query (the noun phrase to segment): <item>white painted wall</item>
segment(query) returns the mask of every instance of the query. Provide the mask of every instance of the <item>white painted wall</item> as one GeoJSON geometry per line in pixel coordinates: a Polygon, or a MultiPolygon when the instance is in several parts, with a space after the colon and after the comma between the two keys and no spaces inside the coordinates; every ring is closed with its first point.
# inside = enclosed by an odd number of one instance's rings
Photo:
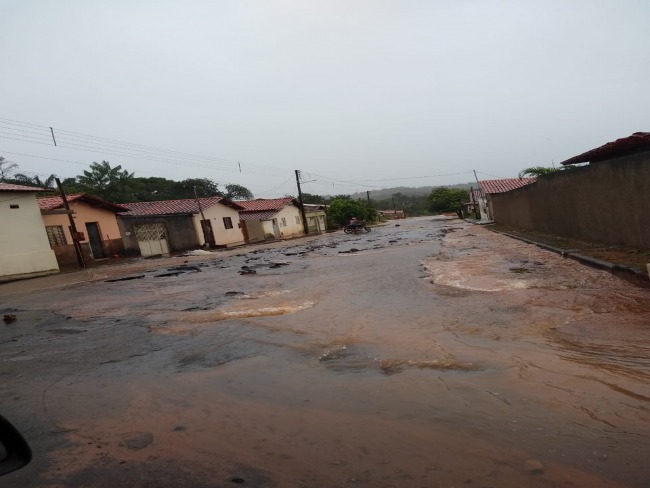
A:
{"type": "MultiPolygon", "coordinates": [[[[209,207],[202,207],[206,220],[210,220],[216,245],[235,245],[244,243],[244,236],[239,225],[239,215],[238,211],[221,203],[217,203],[209,207]],[[226,229],[223,218],[230,217],[233,225],[233,229],[226,229]]],[[[204,234],[200,223],[201,219],[200,213],[194,215],[193,220],[197,235],[201,246],[205,244],[204,234]]]]}
{"type": "Polygon", "coordinates": [[[50,247],[40,211],[34,193],[12,192],[0,192],[0,280],[25,275],[53,272],[57,272],[59,268],[54,252],[50,247]],[[19,208],[10,208],[15,204],[19,208]]]}
{"type": "Polygon", "coordinates": [[[278,218],[278,224],[280,228],[281,237],[287,237],[299,235],[303,235],[304,231],[300,211],[297,207],[291,204],[288,204],[281,210],[275,214],[274,218],[278,218]],[[285,218],[286,225],[283,225],[282,218],[285,218]]]}

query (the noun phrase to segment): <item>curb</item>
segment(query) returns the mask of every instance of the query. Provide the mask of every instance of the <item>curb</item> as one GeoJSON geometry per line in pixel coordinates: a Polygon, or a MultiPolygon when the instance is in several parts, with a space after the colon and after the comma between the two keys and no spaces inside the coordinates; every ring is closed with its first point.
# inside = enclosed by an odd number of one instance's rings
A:
{"type": "Polygon", "coordinates": [[[526,238],[514,235],[507,232],[499,231],[493,231],[513,239],[521,241],[561,255],[564,257],[574,260],[591,267],[607,271],[617,277],[625,280],[637,286],[650,288],[650,278],[648,274],[634,268],[626,266],[618,265],[586,255],[580,254],[574,250],[563,249],[545,244],[526,238]]]}

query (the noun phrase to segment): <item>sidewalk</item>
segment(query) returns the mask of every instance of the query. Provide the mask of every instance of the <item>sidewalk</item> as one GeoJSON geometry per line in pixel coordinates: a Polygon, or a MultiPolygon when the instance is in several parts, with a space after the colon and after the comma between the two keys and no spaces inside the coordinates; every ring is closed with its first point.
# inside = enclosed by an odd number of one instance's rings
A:
{"type": "Polygon", "coordinates": [[[650,287],[647,265],[650,261],[650,250],[635,249],[618,246],[608,246],[601,243],[596,243],[554,236],[533,231],[505,226],[497,224],[485,226],[490,230],[540,247],[557,253],[563,256],[593,267],[606,270],[615,275],[639,286],[650,287]]]}

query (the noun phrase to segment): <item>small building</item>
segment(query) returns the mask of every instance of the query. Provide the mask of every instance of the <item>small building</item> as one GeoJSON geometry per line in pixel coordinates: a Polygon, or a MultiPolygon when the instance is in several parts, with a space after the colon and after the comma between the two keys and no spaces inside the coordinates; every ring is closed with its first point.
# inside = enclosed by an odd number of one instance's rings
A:
{"type": "Polygon", "coordinates": [[[405,214],[403,210],[379,210],[378,214],[381,220],[386,220],[403,219],[405,218],[405,214]]]}
{"type": "Polygon", "coordinates": [[[535,182],[537,178],[512,178],[508,179],[488,180],[479,181],[480,191],[478,195],[478,201],[480,212],[481,220],[494,220],[494,211],[493,209],[491,195],[508,192],[525,186],[535,182]]]}
{"type": "Polygon", "coordinates": [[[50,247],[36,199],[36,194],[44,190],[37,188],[0,182],[0,220],[2,227],[0,234],[0,281],[4,281],[56,273],[60,270],[55,254],[50,247]]]}
{"type": "Polygon", "coordinates": [[[303,205],[308,224],[308,233],[324,233],[327,229],[327,205],[311,204],[305,204],[303,205]]]}
{"type": "Polygon", "coordinates": [[[296,236],[304,234],[302,219],[298,200],[292,197],[286,197],[275,199],[260,199],[236,202],[243,208],[239,213],[246,242],[254,242],[269,239],[278,239],[296,236]]]}
{"type": "Polygon", "coordinates": [[[145,257],[156,255],[163,255],[203,247],[228,247],[245,243],[239,220],[239,211],[243,207],[223,197],[145,202],[124,203],[127,211],[118,214],[118,220],[127,252],[138,253],[145,257]]]}
{"type": "MultiPolygon", "coordinates": [[[[66,197],[74,220],[85,261],[102,259],[123,253],[124,249],[115,213],[126,210],[123,206],[109,202],[85,193],[70,195],[66,197]]],[[[62,198],[58,196],[38,198],[38,203],[50,245],[55,254],[60,267],[68,267],[77,266],[78,262],[70,223],[62,198]]]]}

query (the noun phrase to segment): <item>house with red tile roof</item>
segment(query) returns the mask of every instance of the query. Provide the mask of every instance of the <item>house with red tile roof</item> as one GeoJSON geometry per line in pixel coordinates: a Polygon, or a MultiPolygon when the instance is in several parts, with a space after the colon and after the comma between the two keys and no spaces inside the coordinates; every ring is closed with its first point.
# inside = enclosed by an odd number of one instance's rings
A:
{"type": "Polygon", "coordinates": [[[255,242],[270,239],[278,239],[297,236],[304,234],[304,229],[298,200],[292,197],[273,199],[260,199],[236,202],[243,208],[239,213],[246,242],[255,242]]]}
{"type": "Polygon", "coordinates": [[[55,273],[60,270],[54,253],[50,247],[36,199],[36,195],[44,190],[37,188],[0,182],[0,220],[2,227],[0,234],[0,281],[6,281],[55,273]]]}
{"type": "Polygon", "coordinates": [[[50,196],[37,199],[50,245],[55,254],[60,267],[78,267],[78,262],[74,241],[75,237],[80,244],[80,248],[86,262],[110,258],[124,253],[124,248],[116,217],[116,213],[127,210],[124,206],[112,203],[86,193],[66,195],[78,235],[73,235],[63,200],[60,196],[50,196]]]}
{"type": "Polygon", "coordinates": [[[129,252],[139,253],[143,256],[162,255],[203,247],[215,248],[239,245],[245,241],[239,219],[239,211],[244,208],[239,204],[222,197],[126,203],[127,211],[118,214],[118,223],[122,232],[125,247],[129,252]]]}
{"type": "Polygon", "coordinates": [[[480,209],[481,220],[494,220],[494,214],[492,206],[491,195],[508,192],[536,182],[536,178],[511,178],[509,179],[487,180],[479,181],[480,191],[478,197],[479,211],[480,209]]]}

